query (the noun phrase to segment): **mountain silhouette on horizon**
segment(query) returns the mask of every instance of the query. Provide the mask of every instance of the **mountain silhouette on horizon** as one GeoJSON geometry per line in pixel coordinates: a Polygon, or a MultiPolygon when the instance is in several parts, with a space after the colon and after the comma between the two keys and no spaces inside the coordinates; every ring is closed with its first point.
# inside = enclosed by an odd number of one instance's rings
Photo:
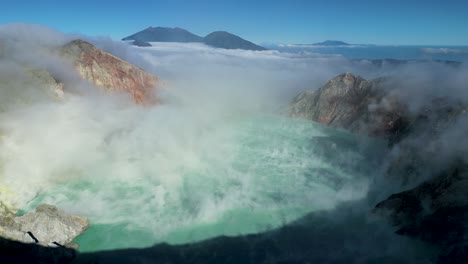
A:
{"type": "Polygon", "coordinates": [[[185,43],[190,42],[202,42],[203,38],[192,33],[184,29],[176,27],[175,28],[159,27],[149,27],[132,35],[126,37],[121,40],[137,40],[145,42],[181,42],[185,43]]]}
{"type": "Polygon", "coordinates": [[[201,37],[181,28],[175,27],[176,28],[160,27],[149,27],[145,29],[122,39],[123,41],[130,40],[145,42],[169,42],[192,43],[190,42],[203,43],[213,47],[227,49],[259,50],[266,50],[266,48],[255,44],[238,36],[225,31],[216,31],[211,33],[204,37],[201,37]]]}
{"type": "Polygon", "coordinates": [[[325,41],[317,43],[312,44],[312,45],[323,46],[346,46],[351,44],[342,41],[334,40],[325,40],[325,41]]]}
{"type": "Polygon", "coordinates": [[[234,49],[255,50],[266,50],[266,48],[255,44],[240,37],[225,31],[216,31],[211,33],[204,37],[203,42],[208,45],[215,47],[229,49],[234,49]]]}

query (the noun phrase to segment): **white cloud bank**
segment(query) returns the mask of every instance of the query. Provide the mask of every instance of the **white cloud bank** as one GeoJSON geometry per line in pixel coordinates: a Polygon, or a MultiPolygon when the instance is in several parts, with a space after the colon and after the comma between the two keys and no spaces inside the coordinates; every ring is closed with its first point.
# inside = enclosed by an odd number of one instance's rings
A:
{"type": "Polygon", "coordinates": [[[464,50],[451,48],[422,48],[422,50],[424,53],[431,54],[468,54],[468,50],[464,50]]]}

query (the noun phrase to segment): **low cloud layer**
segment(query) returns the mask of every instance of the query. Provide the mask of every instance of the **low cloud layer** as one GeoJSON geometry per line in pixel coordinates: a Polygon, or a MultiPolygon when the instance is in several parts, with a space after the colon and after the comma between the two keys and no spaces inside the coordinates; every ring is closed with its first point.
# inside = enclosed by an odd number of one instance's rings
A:
{"type": "Polygon", "coordinates": [[[464,50],[451,48],[423,48],[422,51],[429,54],[468,54],[468,50],[464,50]]]}

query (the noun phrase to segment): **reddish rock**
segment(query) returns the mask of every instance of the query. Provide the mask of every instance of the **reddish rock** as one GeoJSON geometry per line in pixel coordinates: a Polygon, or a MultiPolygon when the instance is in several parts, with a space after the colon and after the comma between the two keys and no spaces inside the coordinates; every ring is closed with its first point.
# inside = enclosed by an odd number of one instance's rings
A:
{"type": "Polygon", "coordinates": [[[96,85],[114,91],[122,91],[130,93],[137,103],[146,104],[156,103],[157,99],[155,93],[155,89],[160,83],[159,79],[138,67],[116,57],[99,49],[86,41],[80,40],[75,40],[62,47],[61,54],[72,62],[82,78],[91,81],[96,85]]]}

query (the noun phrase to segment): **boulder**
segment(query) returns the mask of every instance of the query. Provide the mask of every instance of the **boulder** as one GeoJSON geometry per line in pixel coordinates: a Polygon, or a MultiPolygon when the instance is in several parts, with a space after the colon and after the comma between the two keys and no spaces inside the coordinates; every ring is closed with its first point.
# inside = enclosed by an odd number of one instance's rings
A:
{"type": "Polygon", "coordinates": [[[87,218],[68,214],[55,206],[43,204],[37,207],[35,211],[21,216],[4,215],[0,224],[0,236],[6,238],[26,243],[37,243],[44,246],[58,246],[77,247],[70,242],[86,230],[89,225],[87,218]]]}

